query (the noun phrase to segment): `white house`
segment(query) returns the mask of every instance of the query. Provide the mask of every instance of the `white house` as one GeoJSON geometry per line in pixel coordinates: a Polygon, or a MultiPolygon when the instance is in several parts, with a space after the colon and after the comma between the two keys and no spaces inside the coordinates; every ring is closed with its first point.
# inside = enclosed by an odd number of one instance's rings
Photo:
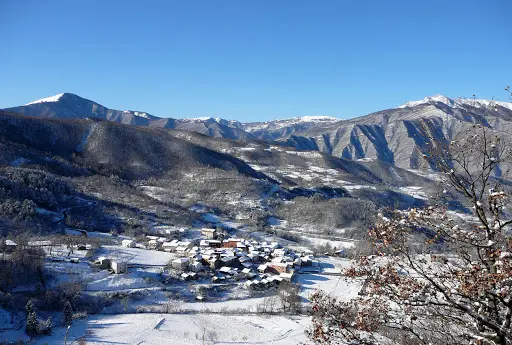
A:
{"type": "Polygon", "coordinates": [[[207,238],[208,239],[213,239],[215,235],[216,229],[204,228],[201,230],[201,234],[207,238]]]}
{"type": "Polygon", "coordinates": [[[197,261],[195,262],[193,262],[190,266],[190,270],[193,272],[199,272],[203,270],[205,268],[201,262],[197,261]]]}
{"type": "Polygon", "coordinates": [[[176,259],[171,262],[171,266],[176,269],[180,270],[184,270],[188,269],[189,263],[189,259],[187,258],[179,258],[177,259],[176,259]]]}
{"type": "Polygon", "coordinates": [[[126,239],[124,240],[122,240],[122,247],[129,248],[134,248],[136,246],[136,242],[134,240],[126,239]]]}
{"type": "Polygon", "coordinates": [[[118,261],[112,260],[111,263],[111,267],[114,272],[114,273],[119,274],[126,273],[127,271],[127,263],[125,262],[118,261]]]}

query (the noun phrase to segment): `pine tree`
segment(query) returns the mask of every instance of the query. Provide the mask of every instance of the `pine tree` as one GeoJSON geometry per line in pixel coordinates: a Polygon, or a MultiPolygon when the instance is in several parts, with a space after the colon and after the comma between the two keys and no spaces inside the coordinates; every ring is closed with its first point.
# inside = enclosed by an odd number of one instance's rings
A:
{"type": "Polygon", "coordinates": [[[41,329],[44,333],[44,334],[49,335],[52,333],[52,329],[53,325],[51,317],[48,317],[48,319],[42,322],[41,329]]]}
{"type": "Polygon", "coordinates": [[[31,301],[30,299],[27,303],[25,308],[27,313],[27,316],[33,312],[34,312],[34,307],[32,299],[31,301]]]}
{"type": "Polygon", "coordinates": [[[26,327],[26,331],[27,335],[32,336],[33,336],[37,335],[38,331],[38,324],[36,312],[32,310],[32,311],[28,313],[26,327]]]}
{"type": "Polygon", "coordinates": [[[69,301],[66,301],[63,311],[64,323],[66,326],[70,326],[72,324],[72,320],[73,316],[72,307],[69,301]]]}

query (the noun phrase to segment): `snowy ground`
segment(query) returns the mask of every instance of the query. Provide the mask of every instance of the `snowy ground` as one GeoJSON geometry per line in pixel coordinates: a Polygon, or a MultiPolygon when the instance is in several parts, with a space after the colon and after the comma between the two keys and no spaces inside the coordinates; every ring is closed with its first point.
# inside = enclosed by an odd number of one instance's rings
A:
{"type": "Polygon", "coordinates": [[[298,281],[301,285],[301,295],[304,299],[309,300],[309,296],[317,290],[321,290],[344,301],[348,300],[357,296],[363,282],[345,278],[342,274],[343,270],[351,266],[351,262],[347,259],[332,257],[322,257],[320,263],[322,268],[320,273],[300,274],[298,277],[298,281]]]}
{"type": "Polygon", "coordinates": [[[106,245],[97,250],[96,255],[97,257],[104,256],[108,258],[114,258],[126,261],[130,265],[162,266],[167,264],[171,260],[176,258],[176,254],[165,252],[152,250],[148,250],[136,248],[126,248],[118,246],[114,246],[106,245]]]}
{"type": "MultiPolygon", "coordinates": [[[[286,345],[309,344],[304,331],[309,321],[306,317],[261,316],[250,316],[207,314],[180,315],[176,314],[126,314],[122,315],[100,315],[92,316],[87,320],[76,322],[69,332],[68,343],[84,335],[88,345],[119,344],[139,344],[150,345],[171,344],[175,345],[196,344],[267,344],[286,345]]],[[[64,329],[57,329],[52,336],[39,338],[33,345],[53,344],[58,345],[64,344],[64,329]]]]}

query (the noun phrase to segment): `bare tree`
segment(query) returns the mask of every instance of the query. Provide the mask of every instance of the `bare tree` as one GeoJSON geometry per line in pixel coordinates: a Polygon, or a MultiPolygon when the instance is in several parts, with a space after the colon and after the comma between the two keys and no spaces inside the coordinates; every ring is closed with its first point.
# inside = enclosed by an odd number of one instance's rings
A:
{"type": "Polygon", "coordinates": [[[369,232],[374,254],[359,257],[352,268],[345,272],[347,276],[365,281],[360,296],[348,302],[341,302],[320,292],[313,296],[313,325],[309,332],[310,337],[318,343],[335,343],[341,340],[362,344],[384,343],[389,338],[395,343],[410,344],[512,344],[512,254],[510,184],[504,177],[509,170],[512,153],[502,137],[483,123],[475,125],[461,137],[448,143],[431,141],[431,150],[423,156],[446,178],[443,185],[445,194],[455,191],[472,211],[473,217],[459,216],[449,210],[442,198],[428,208],[403,211],[391,211],[380,215],[380,221],[369,232]],[[417,234],[422,234],[424,240],[420,251],[412,249],[413,239],[417,240],[417,234]]]}

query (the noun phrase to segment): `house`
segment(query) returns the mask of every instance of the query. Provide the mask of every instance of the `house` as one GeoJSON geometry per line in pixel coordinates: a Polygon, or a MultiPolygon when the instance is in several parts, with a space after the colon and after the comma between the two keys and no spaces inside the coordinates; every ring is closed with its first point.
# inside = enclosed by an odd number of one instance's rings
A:
{"type": "Polygon", "coordinates": [[[208,246],[211,248],[220,248],[222,246],[222,242],[218,240],[208,240],[208,246]]]}
{"type": "Polygon", "coordinates": [[[183,273],[180,275],[181,279],[182,279],[186,281],[192,280],[192,276],[190,274],[186,273],[183,273]]]}
{"type": "Polygon", "coordinates": [[[263,260],[258,251],[254,251],[250,253],[247,256],[252,259],[253,262],[256,263],[262,262],[263,260]]]}
{"type": "Polygon", "coordinates": [[[162,244],[161,242],[160,242],[156,239],[151,239],[148,243],[148,248],[151,249],[155,250],[161,248],[162,244]]]}
{"type": "Polygon", "coordinates": [[[290,273],[282,273],[278,276],[281,278],[285,281],[290,282],[292,281],[295,275],[295,271],[291,271],[290,273]]]}
{"type": "Polygon", "coordinates": [[[222,247],[227,248],[236,248],[238,245],[243,240],[236,238],[230,238],[226,240],[223,240],[222,245],[222,247]]]}
{"type": "Polygon", "coordinates": [[[210,268],[215,269],[219,269],[217,268],[221,267],[221,260],[216,257],[217,256],[212,256],[205,260],[209,263],[210,268]]]}
{"type": "Polygon", "coordinates": [[[287,273],[289,268],[289,264],[287,263],[270,263],[268,266],[268,271],[272,273],[278,274],[283,273],[287,273]]]}
{"type": "Polygon", "coordinates": [[[119,274],[126,273],[127,271],[127,263],[125,262],[113,260],[111,262],[111,267],[115,274],[119,274]]]}
{"type": "Polygon", "coordinates": [[[190,270],[193,272],[199,272],[205,269],[202,263],[198,261],[196,261],[191,264],[190,265],[190,270]]]}
{"type": "Polygon", "coordinates": [[[176,250],[179,245],[179,241],[178,240],[174,240],[170,242],[166,242],[162,244],[162,247],[164,251],[171,252],[176,252],[176,250]]]}
{"type": "Polygon", "coordinates": [[[99,257],[97,261],[100,269],[109,269],[111,266],[111,260],[105,257],[99,257]]]}
{"type": "Polygon", "coordinates": [[[235,256],[225,256],[220,259],[221,263],[221,266],[227,266],[231,267],[236,265],[236,261],[237,261],[235,256]]]}
{"type": "Polygon", "coordinates": [[[268,266],[264,264],[263,264],[259,266],[258,266],[257,270],[261,273],[264,273],[268,270],[268,266]]]}
{"type": "Polygon", "coordinates": [[[126,239],[124,240],[122,240],[121,245],[122,243],[122,247],[129,248],[134,248],[136,246],[136,242],[134,240],[126,239]]]}
{"type": "Polygon", "coordinates": [[[205,236],[208,239],[214,239],[216,234],[216,229],[207,228],[203,228],[201,231],[201,235],[205,236]]]}
{"type": "Polygon", "coordinates": [[[219,270],[220,273],[228,274],[229,275],[233,275],[234,273],[234,272],[230,267],[224,266],[225,267],[221,267],[219,270]]]}
{"type": "Polygon", "coordinates": [[[185,246],[179,246],[176,248],[176,252],[181,255],[185,255],[187,253],[187,249],[189,249],[185,246]]]}
{"type": "Polygon", "coordinates": [[[5,240],[5,250],[7,253],[11,253],[12,252],[16,249],[17,245],[14,241],[10,240],[5,240]]]}
{"type": "Polygon", "coordinates": [[[175,269],[180,270],[187,270],[189,265],[189,259],[187,258],[180,258],[176,259],[171,262],[171,266],[175,269]]]}

